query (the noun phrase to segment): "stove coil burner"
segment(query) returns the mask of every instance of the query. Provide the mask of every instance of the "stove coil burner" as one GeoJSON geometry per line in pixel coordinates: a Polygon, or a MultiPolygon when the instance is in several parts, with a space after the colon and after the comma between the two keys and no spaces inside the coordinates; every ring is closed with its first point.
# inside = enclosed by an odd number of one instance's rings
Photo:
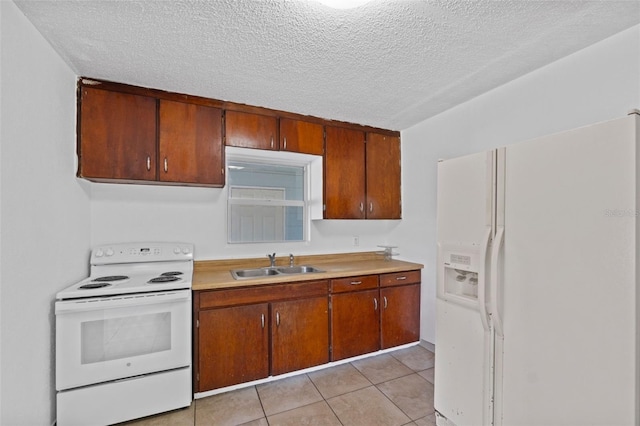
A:
{"type": "Polygon", "coordinates": [[[183,272],[177,271],[172,271],[168,272],[165,272],[160,275],[162,276],[174,276],[183,275],[183,272]]]}
{"type": "Polygon", "coordinates": [[[120,275],[116,275],[112,276],[106,276],[95,278],[90,281],[98,283],[103,282],[118,281],[125,280],[129,278],[128,276],[120,275]]]}
{"type": "Polygon", "coordinates": [[[169,276],[163,275],[152,279],[147,282],[150,283],[166,283],[173,282],[181,280],[182,279],[176,276],[169,276]]]}
{"type": "Polygon", "coordinates": [[[93,289],[97,289],[111,286],[113,284],[106,282],[94,282],[92,283],[85,284],[83,285],[78,287],[79,289],[88,290],[93,289]]]}

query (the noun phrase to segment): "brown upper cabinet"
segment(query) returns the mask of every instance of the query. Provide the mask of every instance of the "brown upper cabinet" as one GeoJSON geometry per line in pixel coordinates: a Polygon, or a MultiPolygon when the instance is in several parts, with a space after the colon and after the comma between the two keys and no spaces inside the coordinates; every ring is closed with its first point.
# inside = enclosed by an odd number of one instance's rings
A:
{"type": "Polygon", "coordinates": [[[153,181],[157,178],[156,157],[156,98],[102,90],[89,87],[82,87],[80,93],[78,145],[79,163],[78,175],[89,179],[104,180],[153,181]]]}
{"type": "Polygon", "coordinates": [[[400,138],[396,136],[390,136],[376,133],[368,132],[366,137],[366,214],[368,219],[401,219],[401,171],[400,138]]]}
{"type": "Polygon", "coordinates": [[[159,145],[160,161],[159,180],[164,182],[185,183],[219,186],[224,186],[224,150],[222,144],[222,110],[205,106],[165,100],[160,100],[159,113],[159,145]]]}
{"type": "Polygon", "coordinates": [[[225,145],[246,148],[253,148],[267,150],[278,150],[278,121],[276,117],[243,112],[235,111],[227,111],[225,121],[225,145]]]}
{"type": "Polygon", "coordinates": [[[366,219],[365,200],[365,134],[361,131],[338,127],[327,126],[325,148],[324,201],[325,205],[324,218],[329,219],[366,219]]]}
{"type": "Polygon", "coordinates": [[[400,143],[399,132],[352,124],[212,99],[103,81],[80,78],[78,85],[78,177],[100,182],[111,182],[220,187],[225,186],[225,146],[293,152],[324,156],[324,219],[401,219],[401,196],[400,143]]]}
{"type": "Polygon", "coordinates": [[[366,133],[350,129],[326,126],[325,179],[325,205],[324,218],[329,219],[401,219],[401,194],[400,141],[399,137],[370,132],[366,133]]]}
{"type": "Polygon", "coordinates": [[[130,93],[124,93],[85,86],[81,88],[78,151],[79,159],[78,176],[97,181],[139,183],[154,183],[220,187],[224,186],[224,154],[222,142],[222,110],[201,105],[171,101],[130,93]]]}
{"type": "Polygon", "coordinates": [[[321,124],[286,118],[280,118],[280,149],[284,151],[288,151],[316,155],[324,155],[324,126],[321,124]]]}

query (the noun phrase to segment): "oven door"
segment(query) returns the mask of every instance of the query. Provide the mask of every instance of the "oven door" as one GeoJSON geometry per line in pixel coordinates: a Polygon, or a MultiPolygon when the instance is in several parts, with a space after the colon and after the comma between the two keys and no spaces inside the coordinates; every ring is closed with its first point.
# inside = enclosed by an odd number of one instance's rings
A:
{"type": "Polygon", "coordinates": [[[56,321],[56,390],[62,390],[136,376],[148,373],[189,366],[191,362],[191,290],[177,290],[173,291],[58,301],[55,303],[56,321]]]}

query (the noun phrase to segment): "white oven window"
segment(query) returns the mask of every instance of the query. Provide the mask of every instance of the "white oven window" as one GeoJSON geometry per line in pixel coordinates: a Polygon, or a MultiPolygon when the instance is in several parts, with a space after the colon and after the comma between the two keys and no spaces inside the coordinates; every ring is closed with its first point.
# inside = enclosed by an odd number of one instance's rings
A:
{"type": "Polygon", "coordinates": [[[81,322],[81,364],[88,364],[150,354],[170,350],[171,346],[171,311],[150,314],[130,316],[81,322]]]}

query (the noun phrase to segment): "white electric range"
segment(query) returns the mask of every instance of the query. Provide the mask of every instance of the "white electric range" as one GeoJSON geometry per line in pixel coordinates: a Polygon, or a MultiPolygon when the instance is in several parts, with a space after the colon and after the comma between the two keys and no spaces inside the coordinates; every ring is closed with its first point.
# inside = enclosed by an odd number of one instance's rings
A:
{"type": "Polygon", "coordinates": [[[191,287],[193,271],[193,245],[184,243],[133,243],[107,245],[94,248],[91,253],[89,277],[57,293],[55,305],[56,321],[56,366],[57,422],[58,426],[93,424],[105,425],[134,419],[190,405],[192,398],[191,375],[191,338],[192,328],[191,287]]]}

